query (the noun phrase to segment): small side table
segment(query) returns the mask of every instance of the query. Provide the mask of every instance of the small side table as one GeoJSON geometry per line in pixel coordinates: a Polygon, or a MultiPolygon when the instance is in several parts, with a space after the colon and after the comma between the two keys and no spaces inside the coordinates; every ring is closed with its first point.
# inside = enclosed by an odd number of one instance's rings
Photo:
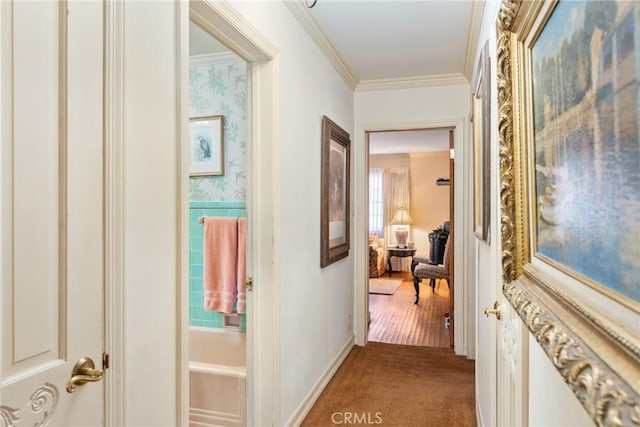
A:
{"type": "Polygon", "coordinates": [[[390,278],[392,273],[391,262],[391,257],[393,256],[401,258],[411,257],[413,263],[413,258],[416,252],[416,249],[391,247],[387,247],[387,260],[389,276],[390,278]]]}

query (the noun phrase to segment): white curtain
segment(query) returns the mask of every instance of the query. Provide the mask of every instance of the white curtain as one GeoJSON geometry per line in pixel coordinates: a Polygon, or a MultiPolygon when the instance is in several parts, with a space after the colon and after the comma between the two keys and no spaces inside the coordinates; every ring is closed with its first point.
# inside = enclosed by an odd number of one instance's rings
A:
{"type": "Polygon", "coordinates": [[[385,204],[383,186],[383,168],[371,168],[369,176],[369,234],[371,235],[375,234],[381,238],[384,238],[384,228],[385,204]]]}
{"type": "MultiPolygon", "coordinates": [[[[383,189],[385,200],[385,241],[387,245],[392,244],[397,244],[395,237],[395,226],[388,224],[392,220],[397,209],[404,208],[410,210],[410,201],[409,170],[406,166],[402,168],[385,168],[383,175],[383,189]]],[[[411,258],[400,258],[394,257],[391,262],[393,271],[410,271],[411,262],[411,258]]]]}

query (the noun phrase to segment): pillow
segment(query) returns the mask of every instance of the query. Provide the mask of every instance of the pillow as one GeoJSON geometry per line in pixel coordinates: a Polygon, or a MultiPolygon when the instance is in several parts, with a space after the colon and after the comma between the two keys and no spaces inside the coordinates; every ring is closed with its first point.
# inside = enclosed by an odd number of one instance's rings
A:
{"type": "Polygon", "coordinates": [[[376,249],[378,249],[379,245],[377,242],[373,242],[369,244],[369,247],[375,250],[376,249]]]}

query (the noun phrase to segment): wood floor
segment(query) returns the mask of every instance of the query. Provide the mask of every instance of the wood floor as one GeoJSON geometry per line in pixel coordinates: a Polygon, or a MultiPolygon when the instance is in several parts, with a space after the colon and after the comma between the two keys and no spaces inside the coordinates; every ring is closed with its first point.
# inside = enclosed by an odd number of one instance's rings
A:
{"type": "Polygon", "coordinates": [[[446,281],[440,280],[436,281],[435,295],[431,291],[428,280],[423,280],[420,286],[420,298],[418,304],[414,305],[415,291],[410,272],[392,273],[392,278],[402,278],[403,282],[393,295],[369,294],[369,302],[370,320],[368,337],[369,341],[385,343],[448,348],[450,340],[450,329],[445,328],[444,315],[449,309],[449,300],[450,296],[446,281]]]}

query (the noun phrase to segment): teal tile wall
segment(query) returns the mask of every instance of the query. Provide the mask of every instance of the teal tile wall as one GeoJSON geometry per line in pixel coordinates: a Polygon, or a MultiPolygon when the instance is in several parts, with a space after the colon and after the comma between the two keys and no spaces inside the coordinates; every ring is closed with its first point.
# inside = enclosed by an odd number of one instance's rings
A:
{"type": "MultiPolygon", "coordinates": [[[[246,217],[246,203],[242,201],[190,201],[189,228],[189,289],[190,325],[217,328],[223,328],[223,316],[217,312],[204,310],[203,279],[203,225],[198,223],[198,218],[202,216],[241,217],[246,217]]],[[[241,331],[246,331],[246,316],[241,314],[241,331]]]]}

